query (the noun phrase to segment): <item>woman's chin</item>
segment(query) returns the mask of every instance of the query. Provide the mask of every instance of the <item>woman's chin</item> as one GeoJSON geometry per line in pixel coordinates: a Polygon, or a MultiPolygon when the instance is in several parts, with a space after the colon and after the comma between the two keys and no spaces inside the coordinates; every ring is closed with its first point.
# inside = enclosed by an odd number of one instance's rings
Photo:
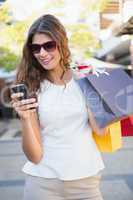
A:
{"type": "Polygon", "coordinates": [[[55,68],[54,67],[50,65],[42,64],[41,64],[43,68],[47,70],[51,70],[55,68]]]}

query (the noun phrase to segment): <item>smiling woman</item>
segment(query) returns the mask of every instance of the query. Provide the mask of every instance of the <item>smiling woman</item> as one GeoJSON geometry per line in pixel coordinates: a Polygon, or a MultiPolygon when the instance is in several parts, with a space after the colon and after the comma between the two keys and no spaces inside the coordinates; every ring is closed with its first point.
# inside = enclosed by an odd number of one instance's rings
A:
{"type": "Polygon", "coordinates": [[[88,111],[85,99],[81,90],[78,84],[74,79],[70,66],[70,52],[68,46],[68,40],[64,27],[56,17],[52,15],[44,15],[35,21],[30,28],[27,39],[24,46],[22,59],[17,73],[16,82],[18,84],[25,83],[29,91],[37,94],[38,100],[38,104],[34,98],[25,99],[21,101],[17,99],[24,94],[18,93],[12,95],[12,104],[17,113],[19,114],[22,125],[22,147],[28,161],[23,168],[23,172],[27,174],[26,179],[26,183],[24,193],[24,200],[62,200],[60,199],[66,200],[71,199],[75,200],[79,199],[94,200],[102,200],[102,198],[99,187],[100,179],[100,172],[104,167],[104,165],[99,151],[92,137],[92,129],[96,127],[96,124],[93,119],[91,111],[88,111]]]}
{"type": "Polygon", "coordinates": [[[28,38],[27,39],[24,46],[23,53],[23,57],[22,59],[18,70],[16,82],[18,83],[22,82],[26,82],[28,86],[30,91],[35,90],[33,91],[37,91],[40,87],[40,83],[45,79],[47,79],[53,82],[58,82],[61,80],[53,80],[55,76],[52,75],[55,70],[55,66],[58,65],[58,68],[56,68],[57,73],[61,76],[70,68],[70,52],[68,46],[68,41],[65,30],[63,26],[58,20],[58,19],[53,18],[53,16],[49,15],[45,15],[36,20],[29,30],[28,38]],[[47,69],[52,69],[51,72],[47,69]]]}
{"type": "Polygon", "coordinates": [[[45,70],[48,70],[48,74],[49,74],[49,70],[54,70],[60,67],[60,72],[61,70],[60,61],[61,57],[58,48],[56,48],[56,42],[51,40],[53,39],[45,34],[39,33],[38,33],[34,35],[31,46],[31,50],[37,60],[45,70]]]}

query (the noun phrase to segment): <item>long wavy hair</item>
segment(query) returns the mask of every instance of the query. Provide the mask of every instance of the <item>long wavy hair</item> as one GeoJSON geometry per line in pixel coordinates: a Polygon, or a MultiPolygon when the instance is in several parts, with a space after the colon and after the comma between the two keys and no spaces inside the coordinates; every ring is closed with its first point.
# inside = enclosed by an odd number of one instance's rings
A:
{"type": "Polygon", "coordinates": [[[65,29],[64,27],[56,17],[52,15],[48,14],[42,16],[35,21],[31,26],[29,30],[27,38],[23,48],[23,52],[21,60],[17,70],[16,81],[15,79],[15,84],[21,83],[25,83],[28,88],[30,92],[36,92],[40,87],[40,83],[45,79],[49,79],[47,74],[47,70],[46,70],[42,67],[34,56],[31,52],[29,46],[32,42],[33,36],[37,33],[43,33],[49,36],[55,41],[56,41],[61,58],[60,61],[60,65],[62,68],[64,72],[68,69],[70,68],[70,51],[68,45],[68,41],[65,29]]]}

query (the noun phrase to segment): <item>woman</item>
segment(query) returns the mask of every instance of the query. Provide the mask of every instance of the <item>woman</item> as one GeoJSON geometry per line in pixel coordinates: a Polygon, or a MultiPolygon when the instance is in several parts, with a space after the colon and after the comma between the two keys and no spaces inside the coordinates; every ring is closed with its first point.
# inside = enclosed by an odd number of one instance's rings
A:
{"type": "Polygon", "coordinates": [[[51,15],[44,15],[35,21],[29,30],[23,51],[23,56],[17,74],[16,83],[26,83],[27,86],[30,92],[35,92],[38,97],[38,104],[35,98],[31,98],[19,101],[18,98],[24,94],[20,93],[12,94],[12,105],[20,117],[22,125],[22,142],[23,150],[28,160],[23,169],[26,174],[26,183],[24,193],[24,200],[58,200],[65,199],[80,200],[84,199],[99,200],[103,200],[99,189],[100,177],[101,177],[100,172],[104,167],[100,154],[92,137],[92,129],[103,135],[107,128],[101,129],[97,126],[90,108],[86,106],[85,99],[78,85],[74,79],[73,74],[70,68],[70,52],[68,46],[68,42],[65,30],[63,26],[58,19],[51,15]],[[37,112],[37,106],[38,108],[38,115],[37,112]]]}

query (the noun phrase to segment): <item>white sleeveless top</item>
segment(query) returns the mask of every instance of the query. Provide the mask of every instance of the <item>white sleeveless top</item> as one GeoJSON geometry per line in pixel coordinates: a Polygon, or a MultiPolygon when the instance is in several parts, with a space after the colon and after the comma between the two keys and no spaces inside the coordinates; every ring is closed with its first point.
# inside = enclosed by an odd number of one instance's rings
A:
{"type": "Polygon", "coordinates": [[[104,165],[99,151],[93,139],[92,135],[92,131],[88,123],[88,116],[86,104],[85,99],[79,86],[76,81],[72,78],[66,85],[66,89],[63,85],[56,85],[46,80],[41,84],[41,92],[39,93],[38,104],[39,102],[38,112],[40,121],[42,141],[43,142],[44,152],[43,157],[39,163],[35,164],[29,161],[25,164],[22,170],[27,174],[40,177],[51,178],[57,178],[63,180],[73,180],[87,177],[92,176],[96,174],[105,167],[104,165]]]}

